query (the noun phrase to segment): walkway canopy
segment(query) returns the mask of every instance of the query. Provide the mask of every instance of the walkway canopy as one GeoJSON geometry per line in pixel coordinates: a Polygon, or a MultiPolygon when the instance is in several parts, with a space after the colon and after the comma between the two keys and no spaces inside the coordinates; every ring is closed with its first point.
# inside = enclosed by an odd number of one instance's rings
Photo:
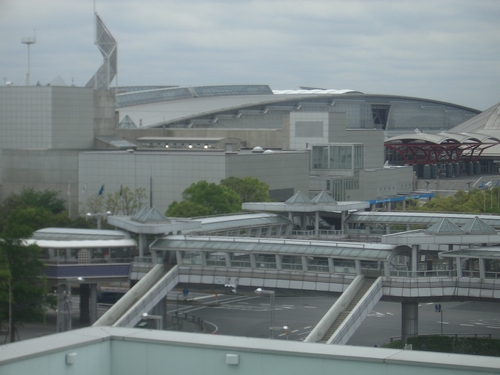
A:
{"type": "Polygon", "coordinates": [[[167,236],[156,240],[150,246],[150,250],[164,251],[168,250],[181,251],[190,251],[248,254],[253,253],[273,255],[287,255],[321,257],[326,257],[358,260],[387,261],[397,246],[392,245],[369,243],[340,242],[300,240],[272,239],[244,238],[209,237],[167,236]]]}

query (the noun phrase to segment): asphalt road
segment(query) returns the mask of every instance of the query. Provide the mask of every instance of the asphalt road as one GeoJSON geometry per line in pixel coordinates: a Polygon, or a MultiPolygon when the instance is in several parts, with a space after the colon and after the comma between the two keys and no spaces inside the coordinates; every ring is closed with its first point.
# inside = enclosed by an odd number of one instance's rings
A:
{"type": "MultiPolygon", "coordinates": [[[[236,295],[230,294],[219,294],[217,300],[212,293],[195,293],[192,300],[188,294],[188,301],[184,302],[183,297],[179,298],[179,291],[170,292],[167,307],[170,314],[176,310],[194,315],[203,319],[208,333],[223,335],[268,338],[271,314],[269,296],[257,295],[250,291],[245,291],[236,295]]],[[[440,334],[442,329],[444,334],[476,335],[489,335],[500,340],[500,302],[450,302],[441,304],[443,320],[440,313],[436,312],[433,302],[419,305],[419,334],[440,334]]],[[[274,339],[302,341],[333,304],[339,296],[328,293],[315,293],[298,296],[292,294],[280,293],[275,298],[274,327],[289,326],[288,335],[282,330],[274,331],[274,339]]],[[[392,302],[379,302],[348,342],[348,345],[363,346],[378,346],[390,342],[391,338],[399,338],[401,330],[401,304],[392,302]]],[[[55,333],[55,312],[48,312],[45,324],[27,324],[19,329],[19,336],[21,340],[55,333]]],[[[78,321],[78,300],[74,299],[73,327],[77,328],[87,326],[78,321]]],[[[101,306],[98,313],[99,316],[106,311],[107,307],[101,306]]]]}
{"type": "MultiPolygon", "coordinates": [[[[168,310],[172,313],[178,306],[179,312],[189,313],[204,319],[207,331],[215,334],[265,338],[269,337],[270,317],[270,298],[266,296],[259,296],[247,293],[238,295],[219,295],[217,301],[210,295],[201,295],[186,305],[182,303],[170,304],[168,310]]],[[[500,340],[500,302],[450,302],[441,304],[442,313],[436,312],[434,303],[419,304],[419,334],[440,334],[442,329],[443,334],[476,335],[489,335],[500,340]]],[[[279,327],[287,325],[289,328],[288,340],[303,340],[338,298],[334,295],[326,294],[317,296],[276,296],[275,303],[274,326],[279,327]]],[[[401,336],[401,307],[399,303],[381,301],[374,308],[350,340],[347,345],[366,346],[379,346],[401,336]]],[[[281,331],[275,331],[274,339],[287,339],[287,335],[281,331]]]]}

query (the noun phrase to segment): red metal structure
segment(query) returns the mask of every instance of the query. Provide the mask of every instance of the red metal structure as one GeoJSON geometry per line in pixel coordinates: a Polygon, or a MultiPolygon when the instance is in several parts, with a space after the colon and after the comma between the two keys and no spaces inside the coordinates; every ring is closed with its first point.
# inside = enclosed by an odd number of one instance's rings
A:
{"type": "Polygon", "coordinates": [[[458,134],[448,133],[429,134],[420,133],[408,134],[393,137],[385,140],[385,148],[399,154],[404,163],[410,165],[417,165],[434,164],[443,162],[450,163],[456,163],[462,160],[470,161],[474,161],[478,160],[484,150],[500,143],[500,140],[491,136],[478,133],[462,133],[458,134]]]}

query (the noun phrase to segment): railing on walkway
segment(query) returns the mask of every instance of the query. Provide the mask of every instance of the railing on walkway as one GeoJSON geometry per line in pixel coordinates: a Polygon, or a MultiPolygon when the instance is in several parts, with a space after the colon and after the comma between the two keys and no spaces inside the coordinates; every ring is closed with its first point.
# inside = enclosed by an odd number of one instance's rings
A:
{"type": "Polygon", "coordinates": [[[321,229],[317,231],[315,230],[292,230],[291,233],[292,236],[308,237],[331,238],[340,238],[345,236],[345,234],[344,230],[327,230],[321,229]]]}
{"type": "Polygon", "coordinates": [[[174,329],[181,331],[185,330],[184,323],[189,323],[195,325],[199,327],[200,331],[205,331],[204,320],[196,315],[185,313],[179,313],[177,310],[173,313],[168,314],[171,318],[171,320],[174,325],[174,329]]]}
{"type": "Polygon", "coordinates": [[[85,261],[74,258],[67,258],[59,257],[61,258],[41,259],[45,264],[50,265],[73,265],[96,264],[114,264],[112,263],[118,264],[131,263],[134,261],[134,257],[118,258],[96,258],[86,259],[85,261]]]}

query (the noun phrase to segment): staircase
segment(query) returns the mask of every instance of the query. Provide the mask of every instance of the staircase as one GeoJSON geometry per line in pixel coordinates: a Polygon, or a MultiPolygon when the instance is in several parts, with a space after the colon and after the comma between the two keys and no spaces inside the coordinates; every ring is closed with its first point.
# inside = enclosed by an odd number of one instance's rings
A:
{"type": "Polygon", "coordinates": [[[360,288],[349,305],[347,306],[345,310],[341,312],[331,326],[327,331],[321,340],[318,341],[318,343],[326,343],[339,327],[361,299],[370,288],[376,279],[374,278],[368,278],[366,276],[360,288]]]}

